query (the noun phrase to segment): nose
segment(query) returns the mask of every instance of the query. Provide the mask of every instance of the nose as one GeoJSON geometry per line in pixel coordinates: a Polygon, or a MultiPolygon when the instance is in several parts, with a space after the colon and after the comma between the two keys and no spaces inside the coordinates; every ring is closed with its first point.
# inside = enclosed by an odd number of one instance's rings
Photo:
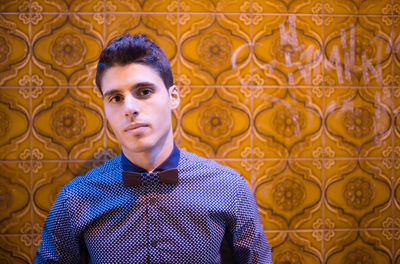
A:
{"type": "Polygon", "coordinates": [[[129,95],[126,96],[124,102],[125,112],[125,116],[129,118],[136,118],[139,114],[139,105],[137,101],[133,96],[129,94],[129,95]]]}

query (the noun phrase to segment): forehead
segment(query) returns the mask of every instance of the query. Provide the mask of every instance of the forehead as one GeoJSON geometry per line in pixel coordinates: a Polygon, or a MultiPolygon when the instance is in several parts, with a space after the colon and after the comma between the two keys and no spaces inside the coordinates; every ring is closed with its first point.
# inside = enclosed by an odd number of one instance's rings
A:
{"type": "Polygon", "coordinates": [[[105,71],[103,76],[102,81],[103,92],[108,89],[115,89],[122,88],[125,86],[131,86],[143,82],[153,83],[155,85],[164,87],[163,82],[159,74],[156,70],[149,66],[144,64],[136,63],[132,63],[125,65],[115,65],[110,67],[105,71]]]}

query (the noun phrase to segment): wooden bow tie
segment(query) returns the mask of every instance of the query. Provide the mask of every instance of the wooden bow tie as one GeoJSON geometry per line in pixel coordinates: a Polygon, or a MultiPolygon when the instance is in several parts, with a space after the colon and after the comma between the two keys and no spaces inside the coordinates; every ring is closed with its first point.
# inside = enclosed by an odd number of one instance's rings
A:
{"type": "Polygon", "coordinates": [[[161,182],[162,183],[168,184],[172,184],[176,185],[178,182],[178,170],[176,169],[168,169],[163,171],[157,172],[153,172],[139,173],[135,172],[125,171],[122,172],[123,184],[124,187],[132,187],[141,185],[154,184],[161,182]]]}

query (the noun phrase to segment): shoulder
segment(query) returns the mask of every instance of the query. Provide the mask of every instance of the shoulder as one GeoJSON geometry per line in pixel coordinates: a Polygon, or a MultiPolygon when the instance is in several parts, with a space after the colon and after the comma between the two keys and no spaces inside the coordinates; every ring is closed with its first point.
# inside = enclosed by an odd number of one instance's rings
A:
{"type": "Polygon", "coordinates": [[[88,171],[85,175],[77,176],[65,185],[62,190],[63,190],[65,194],[80,192],[84,192],[90,189],[89,187],[111,185],[115,184],[120,181],[120,177],[118,177],[122,171],[120,160],[122,156],[118,156],[113,158],[107,161],[103,164],[88,171]]]}
{"type": "Polygon", "coordinates": [[[224,186],[230,186],[235,189],[238,188],[248,187],[247,183],[242,176],[235,170],[229,167],[220,164],[213,160],[199,156],[196,154],[189,152],[185,150],[181,149],[181,156],[178,168],[179,172],[184,178],[199,179],[203,181],[211,181],[212,183],[221,184],[224,186]]]}
{"type": "Polygon", "coordinates": [[[221,201],[226,201],[226,204],[231,204],[233,208],[237,208],[243,199],[249,201],[252,199],[253,195],[252,190],[242,175],[232,168],[222,165],[213,160],[201,157],[193,153],[181,150],[181,154],[180,161],[178,166],[179,176],[183,183],[190,187],[192,194],[197,192],[211,200],[215,199],[216,203],[221,203],[221,201]]]}

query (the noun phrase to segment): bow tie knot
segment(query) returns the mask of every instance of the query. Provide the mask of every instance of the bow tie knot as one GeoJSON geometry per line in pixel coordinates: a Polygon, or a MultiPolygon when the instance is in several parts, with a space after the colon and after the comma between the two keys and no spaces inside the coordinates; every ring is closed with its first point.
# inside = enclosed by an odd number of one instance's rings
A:
{"type": "Polygon", "coordinates": [[[164,171],[156,172],[150,172],[140,173],[127,171],[123,171],[122,173],[123,183],[124,187],[132,187],[140,185],[145,185],[161,183],[170,184],[174,184],[174,185],[178,183],[178,170],[176,169],[169,169],[164,171]]]}

